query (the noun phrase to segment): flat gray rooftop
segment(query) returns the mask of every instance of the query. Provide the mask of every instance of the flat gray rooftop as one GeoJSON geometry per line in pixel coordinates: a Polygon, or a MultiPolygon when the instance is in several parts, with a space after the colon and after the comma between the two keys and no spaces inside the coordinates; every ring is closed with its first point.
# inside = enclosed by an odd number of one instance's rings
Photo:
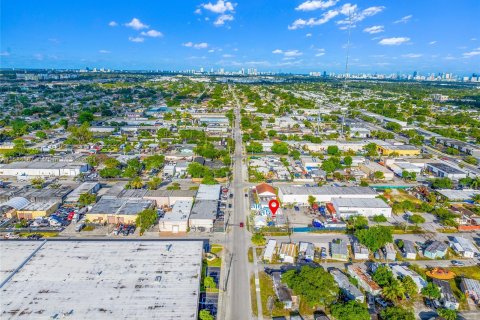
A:
{"type": "MultiPolygon", "coordinates": [[[[79,319],[197,319],[202,262],[202,241],[48,241],[0,290],[0,318],[5,319],[60,318],[67,317],[79,319]]],[[[1,270],[4,278],[24,260],[35,249],[28,246],[39,246],[40,242],[29,242],[11,241],[1,243],[1,270]],[[8,253],[9,259],[3,259],[8,253]]]]}
{"type": "Polygon", "coordinates": [[[22,262],[40,246],[42,242],[38,241],[0,241],[0,281],[3,282],[22,262]]]}

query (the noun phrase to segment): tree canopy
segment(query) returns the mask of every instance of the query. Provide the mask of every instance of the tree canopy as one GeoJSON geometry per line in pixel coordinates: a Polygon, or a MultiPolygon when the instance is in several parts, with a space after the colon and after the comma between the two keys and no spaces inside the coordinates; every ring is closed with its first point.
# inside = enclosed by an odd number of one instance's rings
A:
{"type": "Polygon", "coordinates": [[[375,226],[368,229],[361,229],[356,231],[355,235],[363,245],[364,245],[373,252],[377,251],[379,249],[385,245],[385,244],[393,242],[393,238],[391,229],[383,226],[375,226]]]}
{"type": "Polygon", "coordinates": [[[362,304],[355,300],[351,300],[346,303],[339,303],[332,305],[331,310],[334,317],[338,320],[370,320],[370,315],[366,306],[366,305],[362,304]]]}

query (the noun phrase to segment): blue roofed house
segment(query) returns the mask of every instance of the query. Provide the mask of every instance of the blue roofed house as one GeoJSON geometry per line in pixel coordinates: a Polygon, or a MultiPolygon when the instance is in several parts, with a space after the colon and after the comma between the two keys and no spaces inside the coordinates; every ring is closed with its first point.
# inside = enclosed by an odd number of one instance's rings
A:
{"type": "Polygon", "coordinates": [[[442,242],[438,241],[434,241],[424,249],[424,256],[431,259],[443,258],[446,254],[449,246],[442,242]]]}

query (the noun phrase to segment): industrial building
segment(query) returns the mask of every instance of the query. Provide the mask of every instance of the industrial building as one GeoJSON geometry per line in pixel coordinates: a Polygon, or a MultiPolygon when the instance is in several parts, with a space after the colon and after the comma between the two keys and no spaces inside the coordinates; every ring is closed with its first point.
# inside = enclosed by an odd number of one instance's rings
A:
{"type": "Polygon", "coordinates": [[[188,222],[193,204],[193,200],[177,200],[173,206],[172,210],[170,212],[166,212],[159,220],[159,231],[162,232],[173,232],[171,233],[187,232],[188,226],[188,222]]]}
{"type": "Polygon", "coordinates": [[[9,242],[1,241],[0,246],[0,256],[9,256],[1,265],[2,287],[0,294],[0,317],[20,319],[45,318],[120,319],[187,319],[196,320],[198,316],[203,247],[203,241],[79,241],[9,242]]]}
{"type": "Polygon", "coordinates": [[[412,145],[400,144],[395,144],[380,140],[376,140],[377,148],[378,153],[384,156],[390,156],[394,155],[401,156],[416,156],[420,155],[421,150],[419,148],[412,145]]]}
{"type": "Polygon", "coordinates": [[[377,215],[382,215],[386,217],[391,217],[392,212],[392,208],[381,199],[377,198],[333,198],[332,203],[336,212],[338,216],[344,219],[348,219],[349,217],[357,215],[361,215],[367,217],[371,217],[377,215]]]}
{"type": "Polygon", "coordinates": [[[458,168],[453,167],[444,163],[427,163],[426,166],[426,170],[430,172],[434,175],[441,178],[448,178],[452,180],[458,180],[467,177],[467,173],[464,171],[458,168]]]}
{"type": "Polygon", "coordinates": [[[288,204],[308,205],[308,197],[311,195],[315,197],[317,202],[321,202],[325,203],[330,202],[335,198],[374,198],[379,195],[372,189],[368,187],[335,187],[331,186],[313,187],[297,186],[281,185],[278,190],[278,193],[280,201],[285,204],[290,203],[288,204]]]}
{"type": "Polygon", "coordinates": [[[0,165],[0,176],[29,176],[36,177],[34,176],[46,177],[53,176],[57,177],[64,176],[74,177],[89,170],[89,165],[85,163],[75,162],[64,162],[32,161],[30,162],[24,161],[14,162],[7,164],[0,165]]]}
{"type": "Polygon", "coordinates": [[[189,222],[189,226],[191,230],[204,232],[205,231],[209,232],[213,231],[214,222],[217,216],[218,210],[218,200],[196,200],[191,211],[189,222]]]}
{"type": "Polygon", "coordinates": [[[65,200],[66,203],[75,204],[79,201],[80,196],[83,194],[93,194],[97,193],[101,186],[100,183],[96,182],[83,182],[81,185],[76,188],[70,193],[68,195],[66,199],[65,200]]]}
{"type": "Polygon", "coordinates": [[[378,180],[383,180],[390,181],[394,179],[394,175],[393,171],[390,170],[384,166],[372,161],[368,161],[363,164],[359,164],[359,169],[367,175],[371,180],[375,180],[375,172],[382,172],[383,176],[383,178],[378,180]]]}
{"type": "Polygon", "coordinates": [[[214,185],[210,185],[200,184],[196,196],[196,200],[220,200],[221,185],[219,184],[214,185]]]}
{"type": "Polygon", "coordinates": [[[148,190],[143,197],[143,199],[152,200],[156,201],[156,206],[160,208],[161,207],[170,207],[174,205],[178,201],[193,201],[197,193],[197,190],[148,190]]]}
{"type": "Polygon", "coordinates": [[[150,200],[134,199],[110,198],[104,198],[102,197],[92,208],[89,212],[86,213],[86,218],[92,222],[97,223],[108,223],[112,224],[119,223],[134,224],[138,213],[146,209],[154,208],[154,202],[150,200]]]}

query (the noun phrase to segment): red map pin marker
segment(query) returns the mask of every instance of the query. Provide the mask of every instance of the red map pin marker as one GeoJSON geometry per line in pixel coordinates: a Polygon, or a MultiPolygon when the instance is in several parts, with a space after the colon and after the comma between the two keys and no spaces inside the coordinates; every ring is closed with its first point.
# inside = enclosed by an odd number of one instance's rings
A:
{"type": "Polygon", "coordinates": [[[275,199],[271,199],[273,200],[270,200],[269,205],[270,211],[271,211],[273,215],[275,215],[277,210],[278,210],[279,206],[279,202],[275,199]]]}

